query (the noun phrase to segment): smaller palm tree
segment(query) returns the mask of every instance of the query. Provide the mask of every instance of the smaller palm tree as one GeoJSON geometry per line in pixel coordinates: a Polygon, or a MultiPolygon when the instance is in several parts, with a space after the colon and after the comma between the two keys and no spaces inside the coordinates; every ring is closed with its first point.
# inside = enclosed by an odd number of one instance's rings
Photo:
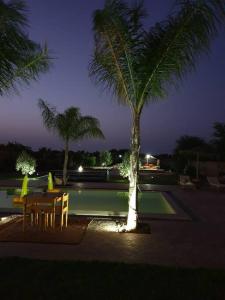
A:
{"type": "Polygon", "coordinates": [[[82,116],[78,107],[71,107],[67,109],[62,113],[58,113],[55,107],[51,107],[48,103],[41,99],[40,98],[38,104],[42,113],[43,121],[47,129],[55,131],[63,140],[65,144],[65,153],[63,171],[63,180],[64,186],[67,182],[67,170],[69,154],[69,143],[72,141],[79,141],[85,138],[105,138],[100,128],[100,124],[97,118],[90,116],[82,116]]]}

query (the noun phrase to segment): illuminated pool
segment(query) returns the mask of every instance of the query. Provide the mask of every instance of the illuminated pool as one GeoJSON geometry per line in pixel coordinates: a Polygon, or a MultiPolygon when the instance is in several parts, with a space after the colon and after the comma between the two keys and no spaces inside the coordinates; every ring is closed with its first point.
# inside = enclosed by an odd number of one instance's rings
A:
{"type": "MultiPolygon", "coordinates": [[[[128,209],[128,192],[117,190],[67,190],[69,194],[69,213],[72,214],[87,215],[110,216],[126,216],[128,209]]],[[[147,191],[145,192],[139,193],[138,205],[138,209],[140,214],[161,214],[172,215],[176,213],[167,194],[166,193],[158,192],[147,191]]],[[[13,205],[12,199],[14,194],[18,194],[20,192],[17,190],[0,191],[0,211],[15,212],[21,212],[21,208],[17,206],[13,205]]]]}

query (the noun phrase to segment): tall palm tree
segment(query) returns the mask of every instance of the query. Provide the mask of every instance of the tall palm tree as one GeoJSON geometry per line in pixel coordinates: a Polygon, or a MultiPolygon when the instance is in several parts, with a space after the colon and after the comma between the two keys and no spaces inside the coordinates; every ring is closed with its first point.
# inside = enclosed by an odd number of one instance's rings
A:
{"type": "Polygon", "coordinates": [[[69,142],[73,141],[77,142],[85,138],[105,138],[100,128],[99,120],[91,116],[82,116],[78,107],[71,107],[67,109],[62,113],[58,113],[55,107],[52,107],[47,103],[40,98],[38,104],[41,110],[44,123],[47,129],[56,131],[58,135],[62,138],[65,144],[65,153],[63,171],[63,180],[64,186],[67,182],[67,171],[69,152],[69,142]]]}
{"type": "Polygon", "coordinates": [[[95,82],[112,91],[119,102],[130,107],[132,118],[131,141],[129,199],[129,207],[127,223],[127,230],[135,229],[138,221],[137,206],[137,194],[138,162],[140,147],[140,119],[144,106],[156,100],[165,98],[171,85],[176,85],[185,77],[187,73],[195,68],[198,56],[208,50],[212,39],[217,33],[219,28],[225,21],[224,0],[184,0],[177,1],[172,14],[164,21],[146,31],[141,21],[146,14],[141,1],[129,7],[123,0],[106,0],[104,8],[95,11],[93,19],[95,40],[95,48],[90,67],[90,76],[94,78],[95,82]]]}
{"type": "Polygon", "coordinates": [[[15,0],[13,1],[0,1],[0,95],[2,95],[13,89],[17,89],[17,85],[23,83],[27,84],[32,80],[36,80],[39,74],[48,70],[50,65],[50,59],[48,54],[48,50],[46,46],[42,47],[30,39],[25,31],[29,25],[25,14],[26,12],[26,6],[23,1],[15,0]]]}

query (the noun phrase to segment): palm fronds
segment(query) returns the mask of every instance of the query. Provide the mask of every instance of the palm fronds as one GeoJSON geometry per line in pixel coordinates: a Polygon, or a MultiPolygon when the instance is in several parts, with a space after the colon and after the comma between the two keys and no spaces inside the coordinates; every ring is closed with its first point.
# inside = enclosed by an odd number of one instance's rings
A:
{"type": "Polygon", "coordinates": [[[94,15],[94,21],[95,43],[96,47],[92,62],[90,66],[90,75],[94,77],[97,83],[103,84],[106,88],[110,88],[118,96],[118,100],[123,103],[132,105],[136,101],[137,95],[137,74],[135,70],[136,69],[137,59],[140,46],[140,38],[142,35],[141,19],[144,14],[142,5],[138,4],[130,9],[121,1],[106,1],[105,9],[96,11],[94,15]]]}
{"type": "Polygon", "coordinates": [[[64,140],[70,140],[74,133],[77,129],[75,127],[79,120],[80,116],[80,112],[79,108],[74,107],[70,107],[63,112],[65,113],[58,113],[55,117],[55,124],[56,130],[60,137],[64,140]]]}
{"type": "Polygon", "coordinates": [[[28,22],[25,14],[26,12],[26,6],[24,1],[15,0],[7,2],[4,1],[0,1],[0,96],[12,89],[17,89],[17,86],[23,83],[28,84],[32,80],[36,80],[40,73],[46,72],[50,66],[50,61],[49,52],[47,46],[42,47],[30,39],[25,31],[28,26],[28,22]]]}
{"type": "Polygon", "coordinates": [[[38,105],[41,111],[44,124],[45,125],[47,129],[55,129],[56,125],[56,118],[57,112],[55,107],[49,105],[48,103],[41,99],[38,100],[38,105]]]}
{"type": "Polygon", "coordinates": [[[77,129],[73,136],[75,140],[80,140],[86,138],[99,138],[104,139],[104,135],[101,130],[100,128],[100,124],[98,119],[90,116],[82,116],[79,121],[77,125],[77,129]]]}
{"type": "Polygon", "coordinates": [[[58,113],[55,107],[49,105],[48,103],[41,99],[39,99],[38,104],[42,114],[44,124],[48,130],[53,130],[65,141],[76,141],[81,140],[85,138],[105,138],[100,128],[99,120],[91,116],[82,116],[79,108],[75,107],[71,107],[67,109],[62,113],[58,113]]]}
{"type": "Polygon", "coordinates": [[[225,1],[185,1],[179,2],[174,13],[165,21],[158,24],[147,33],[144,40],[145,45],[140,62],[140,67],[139,74],[143,74],[140,87],[141,94],[140,95],[139,107],[141,108],[145,102],[150,101],[155,98],[161,98],[166,96],[171,85],[176,85],[191,71],[195,69],[198,59],[201,54],[209,52],[210,45],[213,38],[217,35],[218,29],[224,19],[225,5],[225,1]],[[223,2],[224,10],[221,10],[223,2]]]}
{"type": "Polygon", "coordinates": [[[112,90],[120,102],[127,104],[132,107],[135,111],[141,112],[144,104],[159,98],[162,98],[166,96],[171,85],[177,85],[189,72],[195,69],[197,61],[200,55],[204,53],[208,53],[212,39],[216,36],[220,26],[224,25],[225,15],[225,0],[192,0],[178,1],[173,13],[164,21],[157,24],[149,30],[145,30],[142,24],[142,18],[146,15],[141,1],[132,7],[128,7],[123,1],[117,0],[106,1],[104,9],[95,11],[94,17],[95,51],[90,66],[90,76],[94,78],[96,83],[112,90]]]}

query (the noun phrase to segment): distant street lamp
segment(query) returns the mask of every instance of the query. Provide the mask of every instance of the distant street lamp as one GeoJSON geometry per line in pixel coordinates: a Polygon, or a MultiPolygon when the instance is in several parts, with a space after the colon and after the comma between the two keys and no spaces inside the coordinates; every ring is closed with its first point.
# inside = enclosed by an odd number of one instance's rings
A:
{"type": "Polygon", "coordinates": [[[151,156],[150,154],[146,154],[147,165],[148,165],[148,161],[151,156]]]}

